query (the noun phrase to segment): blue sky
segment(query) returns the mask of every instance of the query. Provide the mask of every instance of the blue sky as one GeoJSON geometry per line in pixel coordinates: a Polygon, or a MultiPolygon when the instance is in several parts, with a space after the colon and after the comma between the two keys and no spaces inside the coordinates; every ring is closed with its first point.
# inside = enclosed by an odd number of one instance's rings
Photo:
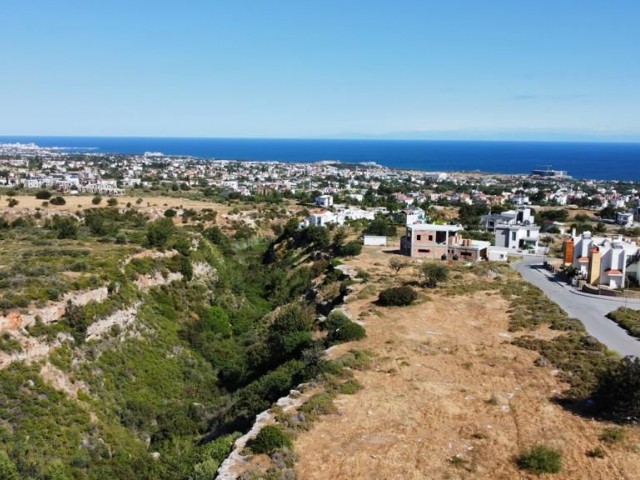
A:
{"type": "Polygon", "coordinates": [[[542,0],[531,2],[504,0],[349,0],[313,2],[282,0],[191,0],[179,1],[113,0],[0,0],[0,135],[98,135],[248,137],[343,137],[559,139],[587,138],[640,140],[640,4],[637,0],[595,1],[542,0]]]}

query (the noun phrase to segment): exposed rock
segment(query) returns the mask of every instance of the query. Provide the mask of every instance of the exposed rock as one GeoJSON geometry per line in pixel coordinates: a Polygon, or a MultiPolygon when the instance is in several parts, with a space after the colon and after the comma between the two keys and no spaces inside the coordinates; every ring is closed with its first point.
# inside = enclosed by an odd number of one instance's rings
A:
{"type": "Polygon", "coordinates": [[[55,388],[65,392],[72,398],[77,398],[78,391],[82,390],[87,391],[86,385],[82,382],[74,382],[70,380],[66,373],[61,370],[50,363],[47,362],[42,368],[40,372],[41,377],[55,388]]]}
{"type": "MultiPolygon", "coordinates": [[[[228,457],[224,460],[217,473],[216,480],[234,480],[239,479],[241,474],[238,470],[245,464],[247,457],[241,454],[249,440],[255,438],[263,427],[273,423],[275,419],[275,412],[270,409],[257,415],[254,423],[250,431],[235,441],[233,450],[228,457]]],[[[295,399],[291,394],[278,400],[276,404],[284,413],[300,406],[310,397],[313,392],[309,391],[306,395],[296,395],[295,399]]],[[[296,390],[301,390],[301,385],[296,390]]]]}
{"type": "Polygon", "coordinates": [[[140,275],[135,281],[136,286],[143,291],[147,291],[151,288],[168,284],[175,281],[182,280],[183,276],[180,272],[169,272],[165,278],[161,272],[157,272],[153,275],[140,275]]]}
{"type": "Polygon", "coordinates": [[[138,312],[140,301],[125,310],[118,310],[108,317],[99,320],[90,325],[87,330],[87,340],[96,339],[111,329],[114,325],[118,325],[122,329],[124,329],[134,321],[138,312]]]}

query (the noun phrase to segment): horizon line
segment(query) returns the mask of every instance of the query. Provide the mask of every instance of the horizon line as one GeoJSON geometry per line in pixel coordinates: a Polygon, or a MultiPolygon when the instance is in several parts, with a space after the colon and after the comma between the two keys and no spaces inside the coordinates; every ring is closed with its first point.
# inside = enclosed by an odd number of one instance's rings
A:
{"type": "Polygon", "coordinates": [[[418,142],[467,142],[490,143],[611,143],[640,144],[640,138],[595,138],[591,137],[562,139],[562,138],[537,139],[517,138],[412,138],[398,136],[372,135],[364,135],[342,136],[337,135],[323,136],[203,136],[181,135],[119,135],[115,134],[95,135],[82,134],[76,135],[65,134],[61,135],[53,134],[0,134],[0,139],[56,138],[64,138],[68,139],[79,138],[112,138],[135,139],[167,139],[246,140],[278,140],[307,141],[311,140],[322,141],[379,141],[418,142]]]}

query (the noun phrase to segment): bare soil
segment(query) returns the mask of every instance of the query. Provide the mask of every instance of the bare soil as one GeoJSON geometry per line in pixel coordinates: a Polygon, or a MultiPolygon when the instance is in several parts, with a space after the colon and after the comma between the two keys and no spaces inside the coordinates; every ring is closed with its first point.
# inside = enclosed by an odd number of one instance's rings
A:
{"type": "MultiPolygon", "coordinates": [[[[300,478],[306,480],[347,479],[514,479],[543,478],[566,479],[640,479],[640,436],[634,428],[627,427],[625,440],[615,445],[604,445],[598,438],[604,429],[613,425],[573,415],[551,400],[567,387],[556,378],[553,367],[536,367],[533,363],[538,354],[509,344],[513,335],[507,332],[507,302],[497,293],[479,292],[466,296],[446,297],[428,292],[430,296],[409,307],[383,308],[373,304],[382,285],[416,278],[409,267],[396,279],[386,265],[393,254],[366,247],[362,255],[346,263],[370,271],[375,292],[365,298],[357,293],[368,285],[359,286],[344,307],[352,318],[365,322],[368,336],[365,341],[338,346],[331,356],[353,348],[371,350],[376,356],[374,368],[355,375],[365,387],[354,395],[340,395],[336,401],[338,414],[322,417],[310,431],[301,433],[294,442],[299,458],[297,469],[300,478]],[[537,442],[560,449],[563,455],[563,468],[560,474],[537,477],[519,470],[514,459],[523,451],[537,442]],[[591,458],[586,453],[598,446],[606,451],[605,458],[591,458]]],[[[547,339],[556,333],[542,328],[538,335],[547,339]]]]}

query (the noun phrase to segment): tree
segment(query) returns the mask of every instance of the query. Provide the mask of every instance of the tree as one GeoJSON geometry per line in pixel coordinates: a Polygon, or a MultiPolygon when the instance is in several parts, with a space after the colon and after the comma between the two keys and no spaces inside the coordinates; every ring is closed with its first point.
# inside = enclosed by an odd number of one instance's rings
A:
{"type": "Polygon", "coordinates": [[[175,227],[171,219],[165,218],[160,218],[149,223],[147,227],[146,238],[146,242],[149,247],[165,247],[168,242],[174,233],[175,227]]]}
{"type": "Polygon", "coordinates": [[[75,219],[68,217],[61,217],[57,216],[54,216],[52,226],[57,231],[57,235],[59,239],[73,239],[77,238],[78,227],[78,223],[75,219]]]}
{"type": "Polygon", "coordinates": [[[448,277],[448,270],[446,266],[442,264],[434,262],[425,262],[419,266],[419,273],[424,279],[426,286],[430,288],[435,288],[438,282],[446,281],[448,277]]]}
{"type": "Polygon", "coordinates": [[[84,221],[85,225],[89,228],[91,232],[95,235],[101,236],[107,234],[107,229],[105,225],[103,213],[98,209],[91,209],[86,211],[84,221]]]}
{"type": "Polygon", "coordinates": [[[341,256],[356,256],[361,253],[363,246],[358,240],[354,240],[349,242],[338,250],[341,256]]]}
{"type": "Polygon", "coordinates": [[[604,223],[600,222],[598,222],[593,228],[593,232],[603,234],[601,233],[606,233],[606,227],[604,223]]]}
{"type": "Polygon", "coordinates": [[[592,396],[596,403],[597,407],[602,414],[617,421],[637,423],[640,419],[640,362],[639,358],[626,357],[600,374],[596,387],[592,396]]]}
{"type": "Polygon", "coordinates": [[[377,215],[369,224],[364,231],[365,234],[373,235],[386,236],[396,236],[396,227],[392,224],[388,218],[382,215],[377,215]]]}
{"type": "Polygon", "coordinates": [[[51,198],[52,194],[52,193],[47,190],[40,190],[36,192],[35,197],[37,199],[43,200],[47,200],[51,198]]]}
{"type": "Polygon", "coordinates": [[[404,306],[410,304],[417,299],[417,294],[410,286],[404,286],[400,287],[392,287],[379,292],[378,303],[383,306],[404,306]]]}
{"type": "Polygon", "coordinates": [[[403,258],[399,257],[394,257],[389,260],[389,267],[393,270],[395,271],[395,275],[398,275],[400,271],[401,270],[405,268],[409,265],[409,262],[403,258]]]}
{"type": "Polygon", "coordinates": [[[460,206],[458,213],[459,222],[464,226],[466,230],[478,230],[480,222],[480,217],[485,214],[489,213],[489,205],[465,205],[460,206]]]}
{"type": "Polygon", "coordinates": [[[247,445],[254,453],[263,454],[267,454],[279,449],[286,448],[291,448],[292,444],[290,438],[277,426],[273,425],[269,425],[262,428],[256,437],[248,442],[247,445]]]}
{"type": "Polygon", "coordinates": [[[553,209],[549,210],[541,211],[537,213],[538,221],[542,222],[547,221],[552,222],[556,221],[559,222],[563,222],[568,219],[569,213],[566,209],[553,209]]]}
{"type": "Polygon", "coordinates": [[[617,209],[611,205],[609,205],[604,208],[600,210],[600,217],[606,219],[615,219],[616,215],[617,209]]]}

